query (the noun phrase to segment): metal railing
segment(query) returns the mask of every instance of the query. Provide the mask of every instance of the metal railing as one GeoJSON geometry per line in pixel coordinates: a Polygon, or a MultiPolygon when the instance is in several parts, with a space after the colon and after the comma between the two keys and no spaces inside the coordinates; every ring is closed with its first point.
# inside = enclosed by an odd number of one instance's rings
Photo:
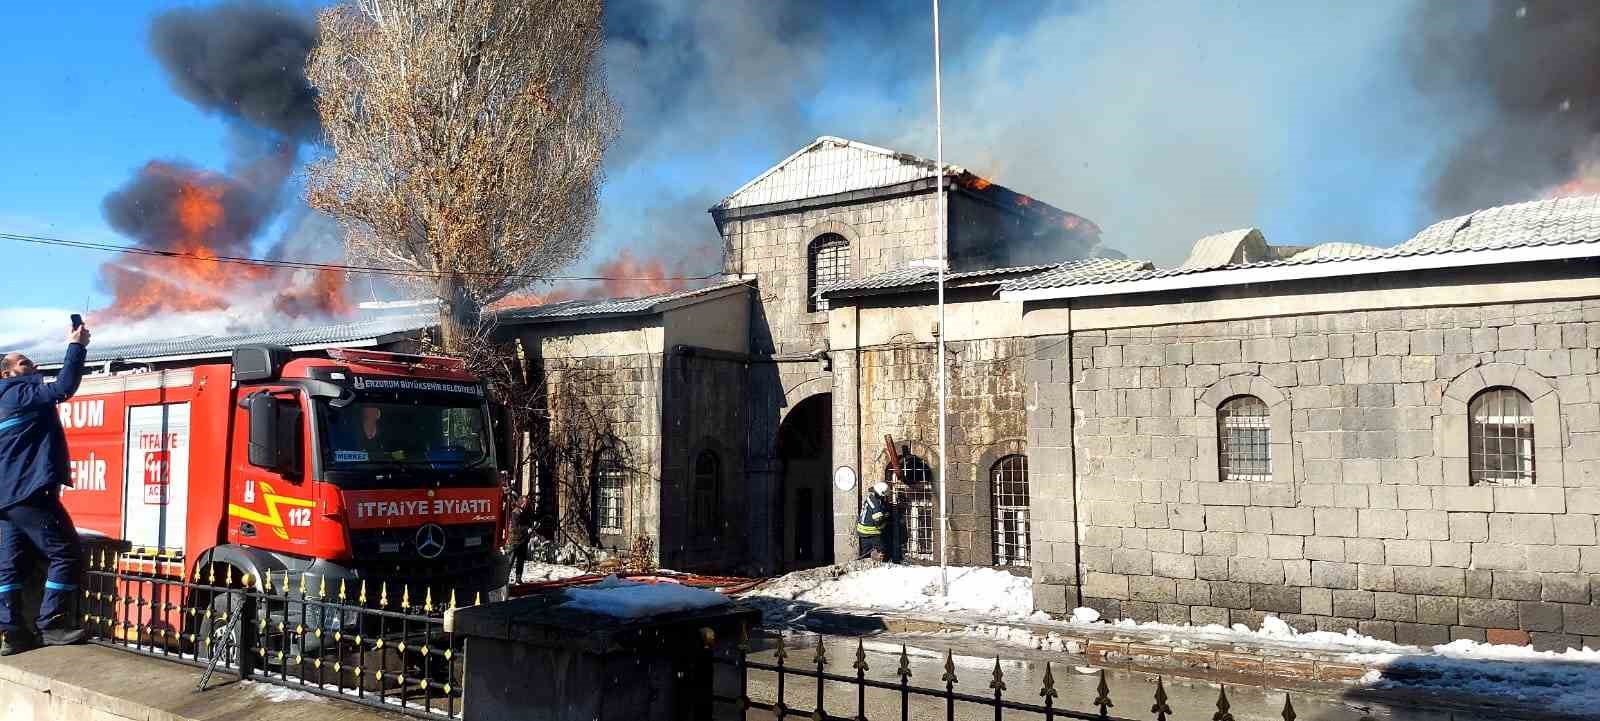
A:
{"type": "MultiPolygon", "coordinates": [[[[1001,660],[997,658],[987,686],[993,695],[981,695],[956,690],[960,680],[952,652],[945,652],[940,686],[913,685],[911,657],[902,645],[894,682],[870,678],[866,645],[858,639],[851,675],[829,672],[826,647],[819,638],[813,658],[799,666],[789,665],[790,653],[784,638],[779,635],[772,662],[752,660],[749,639],[742,637],[733,656],[719,655],[713,662],[734,669],[738,691],[736,696],[717,694],[715,701],[736,707],[740,719],[748,718],[751,709],[767,711],[778,721],[795,715],[821,721],[857,721],[885,717],[885,708],[898,710],[894,717],[904,721],[932,718],[938,713],[947,721],[984,716],[992,710],[994,720],[1019,718],[1066,719],[1093,721],[1135,721],[1132,716],[1112,715],[1112,709],[1141,708],[1146,701],[1124,697],[1114,702],[1104,669],[1100,671],[1092,711],[1078,711],[1058,706],[1059,693],[1050,662],[1045,663],[1040,688],[1028,692],[1038,703],[1010,699],[1001,660]],[[765,672],[775,676],[776,693],[769,700],[754,698],[751,692],[751,672],[765,672]],[[790,681],[798,679],[815,685],[814,699],[807,698],[810,709],[788,705],[790,681]],[[854,707],[827,709],[830,684],[833,690],[853,691],[854,707]],[[869,710],[868,690],[878,692],[869,710]],[[937,711],[927,707],[930,702],[944,707],[937,711]]],[[[1163,680],[1158,676],[1147,719],[1166,721],[1175,718],[1163,680]]],[[[1234,721],[1225,684],[1219,691],[1211,721],[1234,721]]],[[[1287,693],[1279,717],[1285,721],[1295,721],[1297,714],[1287,693]]]]}
{"type": "Polygon", "coordinates": [[[463,644],[444,627],[444,614],[457,607],[455,592],[436,602],[433,588],[419,589],[420,603],[415,605],[411,587],[392,588],[386,582],[374,588],[302,575],[274,574],[258,579],[211,566],[189,578],[165,571],[161,562],[107,553],[90,557],[84,612],[90,642],[204,668],[201,687],[220,669],[239,679],[267,683],[429,719],[459,719],[462,715],[463,644]]]}

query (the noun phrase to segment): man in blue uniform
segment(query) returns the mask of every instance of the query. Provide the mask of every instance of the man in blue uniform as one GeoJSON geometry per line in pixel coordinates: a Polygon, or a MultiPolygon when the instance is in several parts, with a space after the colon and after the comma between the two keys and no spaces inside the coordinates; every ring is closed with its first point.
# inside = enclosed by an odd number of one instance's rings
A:
{"type": "Polygon", "coordinates": [[[77,610],[81,569],[81,550],[78,534],[60,499],[60,486],[71,484],[67,444],[56,406],[74,395],[79,385],[90,335],[86,326],[80,325],[71,332],[63,366],[53,382],[42,377],[27,356],[12,352],[0,360],[0,631],[6,633],[0,655],[9,655],[35,645],[37,641],[18,615],[25,563],[41,554],[48,561],[47,580],[37,620],[43,642],[50,645],[81,643],[85,636],[77,610]]]}
{"type": "Polygon", "coordinates": [[[883,533],[888,524],[889,517],[887,503],[885,496],[888,490],[887,483],[880,481],[871,487],[863,503],[856,530],[859,542],[859,558],[871,557],[875,560],[883,560],[887,552],[883,540],[883,533]]]}

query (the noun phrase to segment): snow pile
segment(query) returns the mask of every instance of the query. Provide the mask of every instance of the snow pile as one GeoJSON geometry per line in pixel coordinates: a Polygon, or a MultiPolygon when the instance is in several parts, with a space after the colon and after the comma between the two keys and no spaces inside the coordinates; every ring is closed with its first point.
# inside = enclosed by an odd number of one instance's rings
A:
{"type": "Polygon", "coordinates": [[[520,583],[530,583],[566,579],[584,575],[588,573],[581,568],[572,566],[550,563],[528,563],[523,566],[520,583]]]}
{"type": "Polygon", "coordinates": [[[939,597],[940,571],[938,567],[885,564],[852,564],[844,567],[797,572],[775,579],[752,590],[748,597],[757,600],[763,597],[838,608],[913,611],[951,612],[1018,619],[1028,618],[1033,612],[1031,579],[986,567],[952,567],[948,569],[950,587],[948,597],[939,597]]]}
{"type": "Polygon", "coordinates": [[[251,692],[270,703],[277,703],[307,701],[322,701],[320,696],[286,687],[250,681],[242,681],[242,685],[251,692]]]}
{"type": "Polygon", "coordinates": [[[568,600],[560,607],[609,617],[634,619],[679,612],[719,607],[732,603],[728,598],[716,592],[669,583],[648,584],[624,580],[611,576],[600,582],[586,587],[565,589],[564,593],[568,600]]]}
{"type": "Polygon", "coordinates": [[[1600,704],[1600,652],[1586,648],[1561,651],[1538,651],[1522,646],[1485,644],[1469,640],[1458,640],[1415,655],[1397,654],[1350,654],[1346,660],[1381,667],[1363,678],[1364,685],[1386,688],[1515,700],[1519,703],[1544,707],[1556,712],[1580,715],[1592,714],[1600,704]]]}

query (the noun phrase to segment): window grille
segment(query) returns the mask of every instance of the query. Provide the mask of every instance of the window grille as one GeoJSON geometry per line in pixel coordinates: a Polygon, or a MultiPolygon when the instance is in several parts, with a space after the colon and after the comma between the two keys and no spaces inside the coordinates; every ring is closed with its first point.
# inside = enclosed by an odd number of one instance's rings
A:
{"type": "Polygon", "coordinates": [[[598,529],[601,534],[619,534],[623,532],[624,498],[626,474],[624,466],[615,449],[604,449],[597,457],[593,472],[596,497],[595,512],[598,529]]]}
{"type": "Polygon", "coordinates": [[[1527,396],[1513,388],[1498,387],[1485,390],[1476,395],[1469,404],[1469,466],[1471,484],[1531,484],[1535,481],[1534,454],[1534,423],[1531,402],[1527,396]]]}
{"type": "MultiPolygon", "coordinates": [[[[933,476],[926,462],[914,455],[903,454],[899,471],[900,484],[896,485],[898,506],[902,509],[905,532],[903,547],[906,556],[917,560],[935,560],[934,538],[935,526],[933,476]]],[[[885,480],[893,482],[894,469],[891,465],[885,469],[885,480]]]]}
{"type": "Polygon", "coordinates": [[[849,241],[840,235],[830,233],[818,237],[811,245],[808,260],[807,310],[811,312],[827,310],[827,301],[819,298],[816,293],[821,287],[830,283],[848,278],[850,273],[849,241]]]}
{"type": "Polygon", "coordinates": [[[1029,498],[1027,458],[1023,455],[1010,455],[1000,459],[991,467],[992,516],[994,564],[998,566],[1029,566],[1029,498]]]}
{"type": "Polygon", "coordinates": [[[694,469],[694,526],[698,535],[703,538],[715,536],[720,526],[718,500],[720,496],[720,462],[718,456],[710,450],[704,450],[697,456],[694,469]]]}
{"type": "Polygon", "coordinates": [[[1259,398],[1247,395],[1232,398],[1224,402],[1218,410],[1218,431],[1220,478],[1227,481],[1271,481],[1271,460],[1270,425],[1267,407],[1259,398]]]}

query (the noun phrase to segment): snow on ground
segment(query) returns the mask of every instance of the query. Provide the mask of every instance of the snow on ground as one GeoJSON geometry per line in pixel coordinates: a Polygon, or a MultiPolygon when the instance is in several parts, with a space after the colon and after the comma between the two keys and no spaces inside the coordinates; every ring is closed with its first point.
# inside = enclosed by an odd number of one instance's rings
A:
{"type": "Polygon", "coordinates": [[[523,566],[520,582],[529,583],[563,579],[586,575],[586,571],[578,567],[549,563],[528,563],[523,566]]]}
{"type": "Polygon", "coordinates": [[[592,585],[565,589],[568,600],[561,607],[616,618],[639,618],[677,612],[714,608],[732,603],[727,597],[717,592],[670,583],[649,584],[625,580],[612,576],[592,585]]]}
{"type": "Polygon", "coordinates": [[[242,685],[251,692],[271,703],[279,703],[295,701],[320,701],[321,697],[311,693],[277,685],[243,680],[242,685]]]}
{"type": "Polygon", "coordinates": [[[844,566],[797,572],[773,580],[750,591],[745,598],[753,600],[768,598],[814,605],[851,609],[875,609],[895,611],[932,611],[1021,619],[1032,613],[1031,579],[986,567],[949,567],[949,597],[939,597],[940,571],[938,567],[885,564],[848,564],[844,566]]]}

